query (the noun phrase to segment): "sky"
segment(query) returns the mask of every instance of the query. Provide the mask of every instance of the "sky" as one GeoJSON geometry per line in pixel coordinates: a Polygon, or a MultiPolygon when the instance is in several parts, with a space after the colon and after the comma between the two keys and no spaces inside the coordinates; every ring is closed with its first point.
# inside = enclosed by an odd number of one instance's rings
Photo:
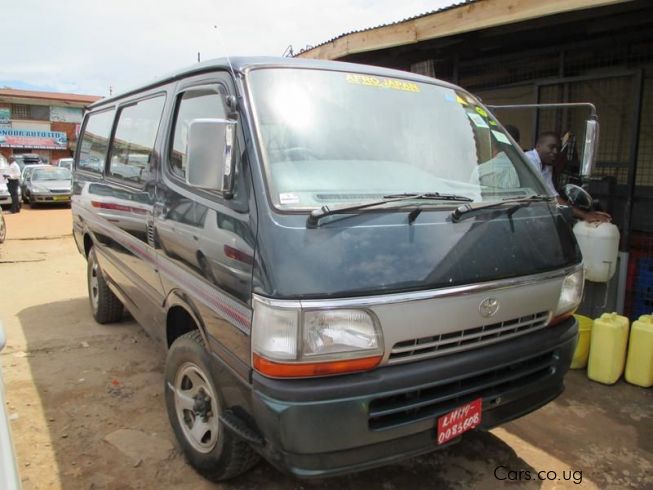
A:
{"type": "Polygon", "coordinates": [[[306,47],[320,44],[344,33],[404,19],[463,1],[441,0],[334,0],[319,2],[308,0],[241,0],[233,2],[214,0],[59,0],[0,0],[5,21],[3,25],[4,47],[0,61],[0,87],[107,96],[110,90],[115,94],[197,62],[198,51],[202,61],[223,56],[252,55],[281,56],[290,45],[297,52],[306,47]]]}

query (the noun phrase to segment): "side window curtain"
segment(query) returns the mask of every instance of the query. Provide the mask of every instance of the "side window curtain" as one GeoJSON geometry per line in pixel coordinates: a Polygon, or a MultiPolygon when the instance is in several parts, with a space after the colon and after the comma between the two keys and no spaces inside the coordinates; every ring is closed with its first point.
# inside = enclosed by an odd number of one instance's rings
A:
{"type": "Polygon", "coordinates": [[[114,109],[101,112],[91,113],[88,117],[84,131],[81,138],[81,142],[77,168],[83,170],[100,173],[104,172],[106,158],[109,144],[109,139],[115,113],[114,109]]]}
{"type": "Polygon", "coordinates": [[[172,144],[170,148],[169,159],[171,172],[182,179],[185,179],[186,172],[187,138],[189,125],[192,120],[200,118],[217,118],[222,119],[226,118],[226,111],[224,105],[223,97],[218,93],[216,86],[216,90],[208,89],[200,89],[190,90],[186,92],[178,99],[172,144]]]}
{"type": "Polygon", "coordinates": [[[109,175],[138,184],[145,181],[150,168],[151,159],[165,101],[165,96],[157,96],[120,109],[114,138],[111,148],[111,156],[109,164],[109,175]]]}

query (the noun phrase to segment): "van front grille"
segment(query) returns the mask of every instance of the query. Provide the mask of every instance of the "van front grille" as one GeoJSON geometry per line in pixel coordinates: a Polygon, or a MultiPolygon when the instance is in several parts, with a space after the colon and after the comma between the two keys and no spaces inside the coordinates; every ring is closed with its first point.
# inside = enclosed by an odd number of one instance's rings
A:
{"type": "Polygon", "coordinates": [[[403,392],[372,400],[369,406],[369,429],[378,430],[433,417],[437,417],[478,398],[492,398],[512,390],[542,382],[554,375],[556,371],[555,364],[559,357],[554,351],[546,353],[498,368],[492,369],[455,380],[436,383],[422,388],[403,392]]]}
{"type": "Polygon", "coordinates": [[[548,323],[549,313],[545,311],[493,324],[426,337],[402,341],[395,344],[391,350],[388,363],[395,364],[431,358],[446,354],[475,348],[511,338],[531,332],[544,327],[548,323]]]}

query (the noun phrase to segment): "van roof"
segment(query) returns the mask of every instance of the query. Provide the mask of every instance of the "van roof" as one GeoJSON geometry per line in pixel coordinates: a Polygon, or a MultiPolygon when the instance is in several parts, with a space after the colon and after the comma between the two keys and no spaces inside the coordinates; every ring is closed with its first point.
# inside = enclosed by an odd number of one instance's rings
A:
{"type": "MultiPolygon", "coordinates": [[[[190,76],[218,70],[233,70],[238,73],[243,73],[253,68],[268,67],[285,67],[308,68],[352,72],[413,80],[419,82],[433,83],[435,79],[428,77],[404,71],[373,66],[350,63],[345,62],[279,57],[234,57],[229,59],[225,58],[214,59],[194,64],[151,81],[143,85],[130,89],[111,97],[103,99],[89,106],[90,110],[119,100],[127,96],[190,76]]],[[[459,88],[447,82],[437,80],[438,84],[452,88],[459,88]]]]}

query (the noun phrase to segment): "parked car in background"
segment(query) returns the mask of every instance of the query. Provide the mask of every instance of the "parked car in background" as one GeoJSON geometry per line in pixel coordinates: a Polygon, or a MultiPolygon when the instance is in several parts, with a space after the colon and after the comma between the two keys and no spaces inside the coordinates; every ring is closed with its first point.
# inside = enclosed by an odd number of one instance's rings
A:
{"type": "Polygon", "coordinates": [[[55,162],[55,166],[66,168],[70,170],[72,170],[74,159],[72,158],[62,158],[55,162]]]}
{"type": "Polygon", "coordinates": [[[24,167],[21,173],[20,184],[20,189],[22,197],[23,202],[28,203],[28,195],[26,191],[26,184],[32,174],[36,169],[45,168],[50,168],[50,165],[30,165],[24,167]]]}
{"type": "Polygon", "coordinates": [[[15,158],[17,163],[20,167],[22,171],[25,166],[43,164],[47,164],[49,163],[38,154],[27,153],[25,154],[17,154],[13,155],[15,158]]]}
{"type": "Polygon", "coordinates": [[[52,166],[44,166],[35,169],[25,183],[25,191],[27,195],[27,201],[32,206],[41,203],[70,203],[72,178],[71,171],[65,168],[60,168],[52,166]]]}
{"type": "MultiPolygon", "coordinates": [[[[5,408],[6,407],[5,398],[4,387],[2,379],[2,370],[0,364],[0,487],[4,490],[19,490],[21,487],[11,435],[10,423],[5,408]]],[[[0,352],[5,345],[5,336],[3,327],[0,321],[0,352]]],[[[0,215],[0,224],[2,217],[1,212],[0,215]]]]}

